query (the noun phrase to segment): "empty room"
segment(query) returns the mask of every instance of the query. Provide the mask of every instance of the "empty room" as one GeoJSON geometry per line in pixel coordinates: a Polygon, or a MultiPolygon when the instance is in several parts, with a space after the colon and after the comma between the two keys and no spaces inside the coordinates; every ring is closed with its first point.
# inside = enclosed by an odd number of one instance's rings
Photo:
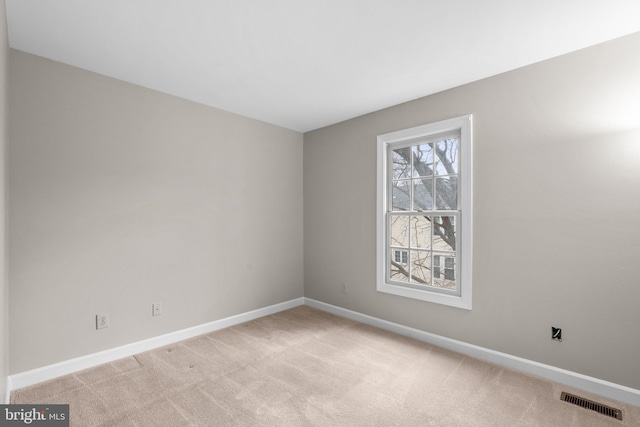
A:
{"type": "Polygon", "coordinates": [[[636,0],[594,1],[276,0],[205,1],[197,0],[0,0],[0,134],[2,138],[0,244],[0,426],[640,426],[640,3],[636,0]]]}

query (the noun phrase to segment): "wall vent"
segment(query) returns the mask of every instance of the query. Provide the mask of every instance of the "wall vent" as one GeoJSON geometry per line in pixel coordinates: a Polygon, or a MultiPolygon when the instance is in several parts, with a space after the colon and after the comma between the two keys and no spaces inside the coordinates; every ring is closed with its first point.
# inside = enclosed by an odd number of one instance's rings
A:
{"type": "Polygon", "coordinates": [[[562,391],[560,399],[563,401],[597,412],[606,416],[620,420],[622,420],[622,411],[618,409],[587,399],[574,395],[562,391]]]}

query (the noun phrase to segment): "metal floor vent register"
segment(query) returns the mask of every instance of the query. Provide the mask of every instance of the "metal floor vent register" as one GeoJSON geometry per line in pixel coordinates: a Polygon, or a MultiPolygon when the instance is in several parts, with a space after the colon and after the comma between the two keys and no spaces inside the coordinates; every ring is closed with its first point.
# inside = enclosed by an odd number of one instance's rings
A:
{"type": "Polygon", "coordinates": [[[560,399],[563,401],[597,412],[606,416],[614,418],[622,421],[622,411],[618,409],[587,399],[574,395],[562,391],[560,399]]]}

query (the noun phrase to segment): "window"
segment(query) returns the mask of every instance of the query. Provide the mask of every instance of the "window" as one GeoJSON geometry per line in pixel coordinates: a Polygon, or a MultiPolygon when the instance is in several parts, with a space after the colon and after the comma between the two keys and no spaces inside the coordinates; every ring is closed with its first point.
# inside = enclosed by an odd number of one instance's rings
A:
{"type": "Polygon", "coordinates": [[[467,309],[471,309],[472,165],[471,115],[452,119],[378,136],[378,184],[377,287],[379,291],[467,309]]]}
{"type": "Polygon", "coordinates": [[[442,274],[444,274],[444,280],[455,281],[454,264],[454,257],[444,257],[444,272],[441,268],[441,263],[440,259],[443,257],[440,255],[434,255],[433,260],[433,275],[434,279],[440,279],[442,274]]]}
{"type": "Polygon", "coordinates": [[[395,263],[406,265],[408,262],[408,251],[396,250],[394,252],[394,259],[395,263]]]}

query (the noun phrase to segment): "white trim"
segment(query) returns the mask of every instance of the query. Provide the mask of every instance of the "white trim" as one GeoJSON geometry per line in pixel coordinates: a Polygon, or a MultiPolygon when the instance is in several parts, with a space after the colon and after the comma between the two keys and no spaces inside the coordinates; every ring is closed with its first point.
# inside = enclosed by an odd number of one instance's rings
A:
{"type": "Polygon", "coordinates": [[[473,221],[472,217],[473,201],[473,162],[472,115],[467,115],[429,124],[378,135],[377,140],[377,163],[376,246],[376,291],[470,310],[472,309],[472,251],[473,221]],[[460,132],[459,157],[458,217],[457,232],[459,241],[456,250],[456,262],[457,279],[460,291],[460,295],[455,295],[407,286],[388,281],[386,266],[389,255],[387,240],[388,229],[386,220],[389,207],[388,199],[389,195],[388,183],[389,179],[388,154],[389,145],[426,136],[438,135],[455,130],[460,132]]]}
{"type": "Polygon", "coordinates": [[[427,332],[384,320],[305,297],[305,304],[318,309],[403,335],[501,366],[536,376],[630,405],[640,407],[640,390],[628,387],[530,360],[511,355],[427,332]]]}
{"type": "Polygon", "coordinates": [[[7,376],[5,380],[6,385],[5,390],[5,399],[4,404],[10,404],[10,393],[12,389],[11,382],[11,377],[9,376],[7,376]]]}
{"type": "Polygon", "coordinates": [[[403,335],[485,361],[563,384],[624,403],[640,407],[640,390],[635,389],[544,364],[459,341],[377,318],[305,297],[288,301],[168,334],[65,361],[7,377],[5,403],[9,404],[11,391],[122,358],[167,345],[202,334],[208,333],[305,304],[318,309],[403,335]]]}
{"type": "Polygon", "coordinates": [[[57,363],[28,371],[10,375],[7,380],[8,391],[15,390],[85,369],[174,343],[203,334],[208,333],[299,306],[304,304],[304,297],[295,299],[207,323],[129,344],[57,363]]]}

